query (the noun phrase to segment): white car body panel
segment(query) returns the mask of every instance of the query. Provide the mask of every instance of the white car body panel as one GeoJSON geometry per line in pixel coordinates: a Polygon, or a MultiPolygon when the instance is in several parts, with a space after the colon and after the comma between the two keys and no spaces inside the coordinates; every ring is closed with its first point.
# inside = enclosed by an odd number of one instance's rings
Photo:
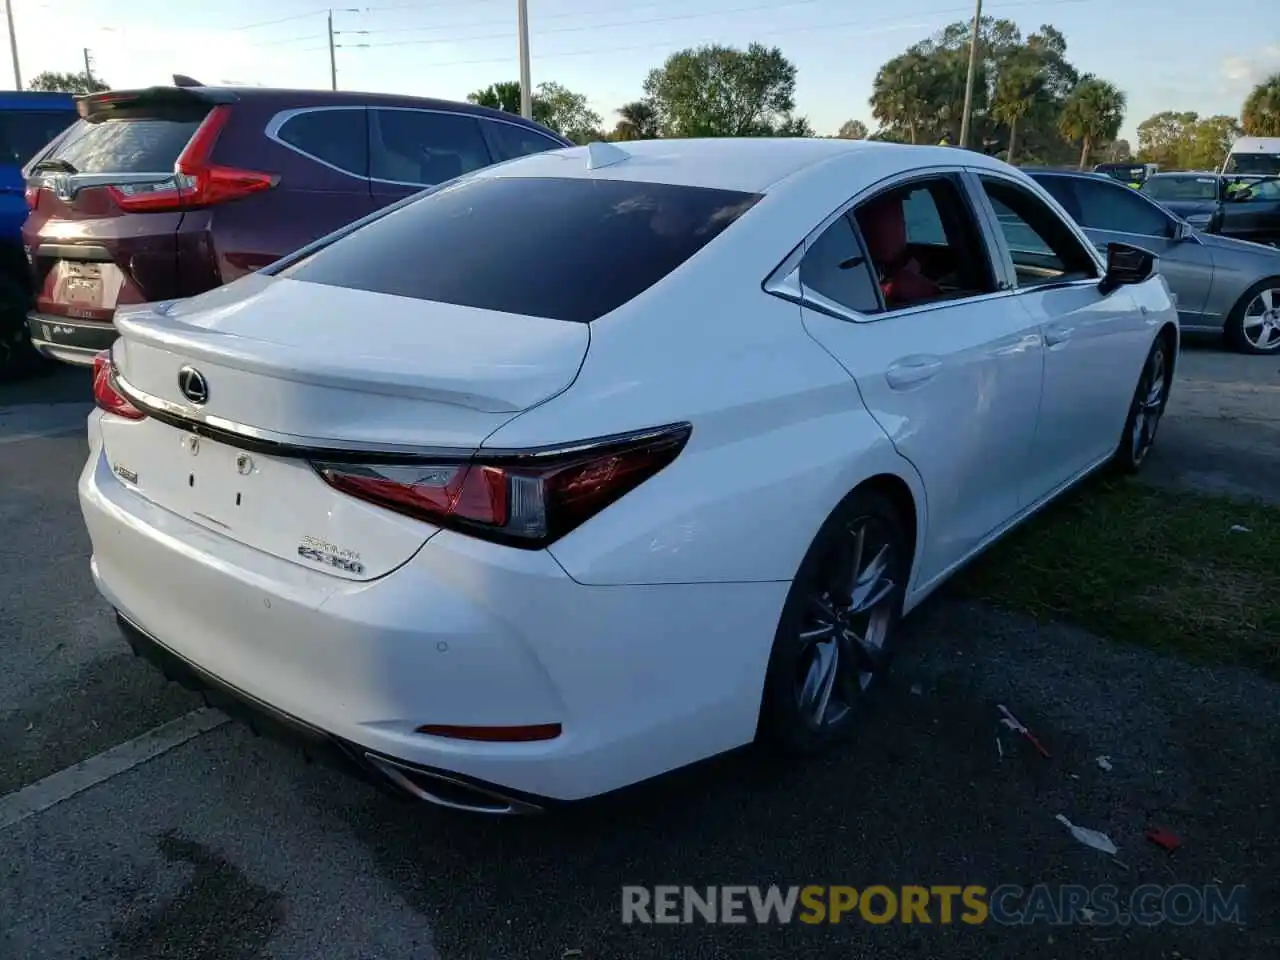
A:
{"type": "MultiPolygon", "coordinates": [[[[835,211],[907,171],[957,170],[957,150],[848,142],[746,140],[626,143],[627,160],[590,170],[585,147],[536,155],[475,172],[470,179],[539,177],[615,179],[763,192],[765,196],[734,225],[655,285],[591,324],[504,314],[281,278],[252,277],[187,302],[121,311],[117,366],[128,387],[176,417],[301,447],[396,449],[528,450],[689,422],[690,441],[672,463],[545,549],[520,549],[423,522],[337,492],[300,457],[252,451],[253,471],[239,473],[237,448],[214,441],[193,457],[187,429],[98,412],[89,419],[90,455],[78,485],[100,591],[123,616],[178,656],[252,698],[368,751],[537,797],[578,799],[615,789],[752,741],[777,622],[795,573],[817,530],[847,493],[867,481],[883,483],[911,514],[917,548],[903,608],[910,611],[955,568],[1098,465],[1113,451],[1153,337],[1178,320],[1162,278],[1102,294],[1095,283],[1019,290],[846,320],[765,291],[766,279],[835,211]],[[561,724],[560,737],[530,744],[459,741],[413,732],[428,725],[561,724]],[[303,536],[360,554],[361,572],[315,566],[296,554],[303,536]],[[179,368],[192,362],[209,378],[208,403],[192,409],[178,389],[179,368]]],[[[987,157],[963,154],[962,164],[1018,181],[1062,217],[1062,211],[1032,180],[987,157]]]]}

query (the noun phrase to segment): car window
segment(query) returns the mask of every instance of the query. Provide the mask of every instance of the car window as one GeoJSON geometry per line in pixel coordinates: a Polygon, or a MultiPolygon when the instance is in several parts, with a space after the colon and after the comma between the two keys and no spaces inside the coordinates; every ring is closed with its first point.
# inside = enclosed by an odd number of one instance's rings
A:
{"type": "Polygon", "coordinates": [[[1156,200],[1181,201],[1216,201],[1219,193],[1219,180],[1215,177],[1157,177],[1146,181],[1139,192],[1156,200]]]}
{"type": "Polygon", "coordinates": [[[527,127],[515,124],[491,120],[480,120],[493,147],[495,162],[509,160],[535,153],[564,148],[564,145],[527,127]]]}
{"type": "Polygon", "coordinates": [[[1280,155],[1259,153],[1254,154],[1244,153],[1233,153],[1228,156],[1224,169],[1224,173],[1235,174],[1273,176],[1280,176],[1280,155]]]}
{"type": "Polygon", "coordinates": [[[367,177],[369,168],[368,131],[365,109],[315,109],[296,114],[284,122],[275,136],[297,150],[358,177],[367,177]]]}
{"type": "Polygon", "coordinates": [[[204,108],[195,115],[183,118],[134,116],[117,117],[91,122],[79,119],[51,153],[51,157],[66,161],[80,173],[145,173],[172,172],[179,156],[196,131],[208,110],[204,108]]]}
{"type": "Polygon", "coordinates": [[[1242,200],[1247,201],[1271,201],[1280,200],[1280,180],[1267,180],[1249,186],[1242,194],[1242,200]]]}
{"type": "Polygon", "coordinates": [[[1096,275],[1096,264],[1075,234],[1053,209],[1030,191],[1004,180],[982,177],[981,183],[995,214],[1010,254],[1019,287],[1076,278],[1088,278],[1096,275]]]}
{"type": "Polygon", "coordinates": [[[587,323],[616,309],[668,275],[729,227],[760,198],[755,194],[667,184],[579,178],[482,177],[463,180],[428,193],[327,244],[279,273],[297,280],[515,314],[587,323]]]}
{"type": "Polygon", "coordinates": [[[371,127],[370,176],[375,179],[417,185],[438,184],[489,165],[492,161],[476,118],[468,114],[412,110],[376,109],[370,111],[371,127]]]}
{"type": "Polygon", "coordinates": [[[0,164],[22,167],[39,151],[70,126],[77,118],[73,111],[15,111],[0,112],[0,164]]]}
{"type": "Polygon", "coordinates": [[[1169,237],[1173,220],[1151,202],[1135,194],[1132,190],[1101,181],[1077,177],[1073,184],[1079,208],[1078,220],[1085,228],[1157,237],[1169,237]]]}
{"type": "Polygon", "coordinates": [[[814,293],[850,310],[861,313],[879,312],[881,306],[874,277],[867,259],[859,244],[852,224],[847,216],[841,216],[824,231],[809,247],[800,265],[800,282],[806,293],[814,293]]]}
{"type": "Polygon", "coordinates": [[[996,288],[991,263],[970,207],[965,202],[955,181],[949,177],[938,177],[891,189],[857,205],[853,218],[862,237],[888,310],[993,292],[996,288]]]}

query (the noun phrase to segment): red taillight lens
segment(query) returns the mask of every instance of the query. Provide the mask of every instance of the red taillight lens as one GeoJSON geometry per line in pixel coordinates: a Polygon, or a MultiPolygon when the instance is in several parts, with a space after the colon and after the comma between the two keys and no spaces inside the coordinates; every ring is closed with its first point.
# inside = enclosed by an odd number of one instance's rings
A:
{"type": "Polygon", "coordinates": [[[108,413],[132,420],[140,420],[145,418],[146,414],[137,408],[116,389],[114,370],[109,349],[96,354],[94,359],[93,388],[95,403],[98,408],[108,413]]]}
{"type": "Polygon", "coordinates": [[[408,516],[516,546],[540,548],[563,536],[669,465],[686,445],[692,428],[683,424],[621,438],[593,441],[560,451],[537,451],[536,455],[498,454],[489,457],[484,450],[467,460],[413,464],[374,465],[319,462],[312,465],[333,488],[408,516]]]}
{"type": "Polygon", "coordinates": [[[24,194],[26,203],[29,209],[33,211],[37,209],[41,192],[41,188],[28,185],[25,188],[24,194]]]}
{"type": "Polygon", "coordinates": [[[212,164],[210,158],[217,139],[230,117],[231,106],[219,105],[211,110],[176,161],[174,177],[159,183],[114,185],[107,188],[118,206],[126,212],[154,212],[183,210],[209,206],[240,198],[275,187],[280,179],[279,175],[212,164]]]}

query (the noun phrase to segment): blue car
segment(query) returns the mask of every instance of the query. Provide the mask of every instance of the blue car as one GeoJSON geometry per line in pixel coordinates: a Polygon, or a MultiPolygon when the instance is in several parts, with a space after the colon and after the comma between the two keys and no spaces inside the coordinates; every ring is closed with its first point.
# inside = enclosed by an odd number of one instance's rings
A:
{"type": "Polygon", "coordinates": [[[66,93],[4,92],[0,94],[0,381],[30,372],[40,364],[40,359],[27,341],[26,316],[33,293],[28,263],[22,244],[20,231],[28,212],[25,196],[24,167],[49,144],[64,133],[76,119],[74,96],[66,93]]]}

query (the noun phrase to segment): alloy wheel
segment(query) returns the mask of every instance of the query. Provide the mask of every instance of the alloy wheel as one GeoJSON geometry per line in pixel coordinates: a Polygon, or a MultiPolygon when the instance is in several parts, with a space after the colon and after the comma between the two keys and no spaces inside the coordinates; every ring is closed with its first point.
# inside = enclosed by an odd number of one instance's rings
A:
{"type": "Polygon", "coordinates": [[[1141,463],[1153,445],[1166,400],[1167,381],[1165,351],[1164,345],[1158,343],[1151,352],[1141,378],[1130,433],[1131,457],[1135,465],[1141,463]]]}
{"type": "Polygon", "coordinates": [[[1242,320],[1242,331],[1244,339],[1256,351],[1268,351],[1280,349],[1280,287],[1262,289],[1253,299],[1245,310],[1242,320]]]}
{"type": "Polygon", "coordinates": [[[845,719],[884,662],[885,643],[892,625],[896,590],[893,572],[898,568],[891,531],[876,517],[862,517],[848,524],[829,555],[807,599],[800,631],[801,649],[796,662],[795,699],[800,716],[813,730],[831,727],[845,719]]]}

